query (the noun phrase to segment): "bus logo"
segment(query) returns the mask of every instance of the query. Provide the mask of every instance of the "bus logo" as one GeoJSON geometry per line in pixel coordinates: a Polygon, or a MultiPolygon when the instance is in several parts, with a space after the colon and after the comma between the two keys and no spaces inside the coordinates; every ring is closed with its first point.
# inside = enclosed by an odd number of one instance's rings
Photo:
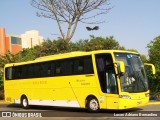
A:
{"type": "Polygon", "coordinates": [[[2,117],[11,117],[11,112],[2,112],[2,117]]]}

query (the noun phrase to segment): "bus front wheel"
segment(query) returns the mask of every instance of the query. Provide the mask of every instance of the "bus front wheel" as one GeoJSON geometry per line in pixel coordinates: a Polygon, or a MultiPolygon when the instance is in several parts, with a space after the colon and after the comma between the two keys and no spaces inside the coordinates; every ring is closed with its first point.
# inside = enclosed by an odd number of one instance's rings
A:
{"type": "Polygon", "coordinates": [[[28,100],[26,96],[23,96],[21,100],[21,104],[24,109],[30,108],[29,107],[28,100]]]}
{"type": "Polygon", "coordinates": [[[90,97],[87,99],[86,108],[87,108],[89,112],[98,112],[99,110],[99,105],[98,100],[94,97],[90,97]]]}

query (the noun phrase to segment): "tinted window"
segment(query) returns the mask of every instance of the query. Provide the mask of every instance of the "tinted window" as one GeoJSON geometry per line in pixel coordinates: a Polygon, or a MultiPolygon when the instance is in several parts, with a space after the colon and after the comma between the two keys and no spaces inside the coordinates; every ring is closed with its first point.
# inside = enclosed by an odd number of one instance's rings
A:
{"type": "Polygon", "coordinates": [[[26,66],[22,66],[22,78],[27,78],[28,76],[28,65],[26,66]]]}
{"type": "Polygon", "coordinates": [[[59,76],[76,75],[87,74],[91,74],[95,73],[93,71],[92,59],[91,56],[85,56],[81,57],[78,57],[65,59],[59,60],[50,61],[37,63],[26,65],[17,66],[10,68],[6,68],[6,79],[10,80],[11,79],[22,79],[33,78],[48,77],[59,76]]]}
{"type": "Polygon", "coordinates": [[[97,72],[98,74],[100,85],[102,92],[107,93],[115,94],[118,93],[118,88],[116,78],[115,69],[114,71],[114,66],[111,54],[98,54],[95,56],[96,58],[97,72]]]}
{"type": "Polygon", "coordinates": [[[55,63],[55,76],[60,76],[62,73],[62,65],[60,64],[63,64],[59,61],[58,61],[56,62],[55,63]]]}
{"type": "Polygon", "coordinates": [[[11,44],[17,44],[21,45],[21,38],[17,37],[13,37],[12,35],[11,40],[11,44]]]}
{"type": "Polygon", "coordinates": [[[5,73],[5,78],[9,80],[13,79],[12,76],[12,68],[10,67],[8,68],[6,68],[5,73]]]}
{"type": "Polygon", "coordinates": [[[62,75],[72,75],[73,73],[73,68],[74,64],[72,60],[70,58],[69,60],[63,61],[61,63],[62,75]]]}

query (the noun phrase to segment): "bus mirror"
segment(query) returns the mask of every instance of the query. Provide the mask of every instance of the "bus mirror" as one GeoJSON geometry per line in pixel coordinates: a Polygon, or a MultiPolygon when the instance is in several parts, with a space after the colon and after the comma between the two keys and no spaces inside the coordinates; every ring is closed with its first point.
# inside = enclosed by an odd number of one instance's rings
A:
{"type": "Polygon", "coordinates": [[[125,73],[125,66],[123,61],[116,61],[117,65],[118,63],[119,69],[120,74],[121,73],[125,73]]]}
{"type": "Polygon", "coordinates": [[[152,70],[152,74],[155,74],[156,73],[155,66],[152,64],[148,63],[144,63],[145,66],[150,66],[152,70]]]}

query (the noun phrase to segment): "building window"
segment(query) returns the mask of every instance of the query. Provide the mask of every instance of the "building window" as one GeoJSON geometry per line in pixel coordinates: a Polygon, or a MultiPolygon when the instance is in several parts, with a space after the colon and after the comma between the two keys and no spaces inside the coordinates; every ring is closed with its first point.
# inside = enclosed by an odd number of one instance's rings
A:
{"type": "Polygon", "coordinates": [[[15,37],[12,36],[11,39],[11,44],[16,44],[21,45],[21,38],[15,37]]]}

